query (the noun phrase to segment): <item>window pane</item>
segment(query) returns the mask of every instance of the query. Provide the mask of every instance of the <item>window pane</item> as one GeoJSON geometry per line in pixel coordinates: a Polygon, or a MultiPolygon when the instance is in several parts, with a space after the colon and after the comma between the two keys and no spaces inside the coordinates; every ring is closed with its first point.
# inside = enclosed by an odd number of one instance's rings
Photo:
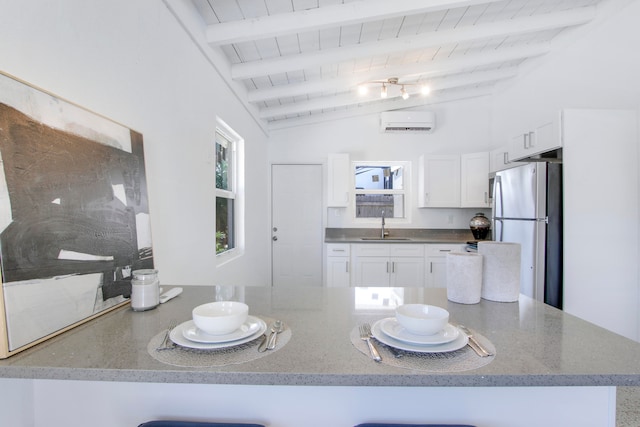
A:
{"type": "Polygon", "coordinates": [[[380,218],[384,212],[385,218],[404,218],[404,195],[400,194],[356,194],[356,218],[380,218]]]}
{"type": "Polygon", "coordinates": [[[223,137],[221,134],[217,133],[216,136],[216,188],[231,191],[233,191],[232,184],[233,186],[232,178],[232,169],[233,165],[232,160],[232,143],[223,137]]]}
{"type": "Polygon", "coordinates": [[[222,253],[235,247],[234,230],[234,200],[221,197],[216,197],[216,254],[222,253]]]}
{"type": "Polygon", "coordinates": [[[402,166],[395,165],[391,166],[370,166],[364,165],[355,167],[355,183],[356,189],[363,190],[373,190],[390,189],[403,190],[403,170],[402,166]]]}

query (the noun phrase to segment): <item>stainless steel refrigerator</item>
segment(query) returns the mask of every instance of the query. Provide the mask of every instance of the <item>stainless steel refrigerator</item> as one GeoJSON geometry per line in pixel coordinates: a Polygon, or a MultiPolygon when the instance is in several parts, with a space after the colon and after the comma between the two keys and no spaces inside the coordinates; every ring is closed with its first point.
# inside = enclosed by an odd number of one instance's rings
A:
{"type": "Polygon", "coordinates": [[[522,256],[521,267],[521,293],[561,309],[562,307],[562,163],[535,162],[495,173],[493,180],[493,205],[492,209],[493,235],[494,240],[499,241],[520,243],[522,256]]]}

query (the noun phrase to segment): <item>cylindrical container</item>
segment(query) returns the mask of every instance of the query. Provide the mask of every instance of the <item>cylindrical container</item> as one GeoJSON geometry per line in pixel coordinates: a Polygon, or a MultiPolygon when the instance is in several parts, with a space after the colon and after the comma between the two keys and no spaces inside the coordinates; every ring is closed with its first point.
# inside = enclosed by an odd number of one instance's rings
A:
{"type": "Polygon", "coordinates": [[[158,271],[153,269],[133,270],[133,277],[131,283],[132,287],[131,296],[131,306],[134,311],[143,311],[153,309],[159,305],[159,286],[158,271]]]}
{"type": "Polygon", "coordinates": [[[478,253],[483,256],[483,273],[482,298],[493,301],[504,302],[513,302],[518,301],[520,292],[521,245],[516,243],[488,241],[486,242],[478,242],[478,253]]]}
{"type": "Polygon", "coordinates": [[[447,254],[446,259],[446,275],[447,279],[446,286],[448,300],[458,303],[467,304],[475,304],[480,302],[482,285],[483,259],[482,255],[477,253],[457,252],[452,252],[447,254]]]}

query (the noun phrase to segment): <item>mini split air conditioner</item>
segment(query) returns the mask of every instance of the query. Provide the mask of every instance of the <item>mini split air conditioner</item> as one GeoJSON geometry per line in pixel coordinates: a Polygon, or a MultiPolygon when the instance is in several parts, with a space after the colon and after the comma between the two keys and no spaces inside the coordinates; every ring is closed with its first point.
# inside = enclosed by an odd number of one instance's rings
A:
{"type": "Polygon", "coordinates": [[[390,111],[381,113],[380,120],[381,128],[381,132],[432,132],[435,126],[435,117],[433,112],[421,111],[390,111]]]}

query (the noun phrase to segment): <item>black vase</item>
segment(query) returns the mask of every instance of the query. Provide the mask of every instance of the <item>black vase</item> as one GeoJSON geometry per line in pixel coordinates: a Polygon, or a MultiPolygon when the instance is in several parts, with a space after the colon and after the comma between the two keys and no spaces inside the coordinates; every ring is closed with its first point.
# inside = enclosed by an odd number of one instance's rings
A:
{"type": "Polygon", "coordinates": [[[490,229],[490,220],[482,213],[477,213],[470,221],[470,228],[473,235],[476,240],[484,240],[487,236],[490,229]]]}

